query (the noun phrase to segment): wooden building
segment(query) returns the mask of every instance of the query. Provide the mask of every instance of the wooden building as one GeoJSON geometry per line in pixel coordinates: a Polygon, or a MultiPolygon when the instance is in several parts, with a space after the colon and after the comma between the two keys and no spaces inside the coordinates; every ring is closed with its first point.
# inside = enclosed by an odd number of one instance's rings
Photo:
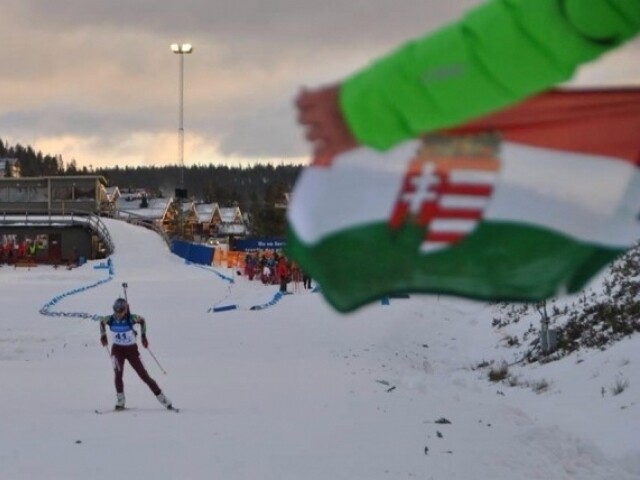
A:
{"type": "Polygon", "coordinates": [[[80,257],[90,259],[103,258],[112,253],[114,247],[108,231],[99,217],[101,207],[106,200],[106,180],[101,176],[62,176],[60,177],[34,177],[0,178],[0,245],[2,249],[1,262],[10,263],[23,255],[25,250],[30,247],[30,257],[37,262],[58,264],[72,261],[80,257]]]}

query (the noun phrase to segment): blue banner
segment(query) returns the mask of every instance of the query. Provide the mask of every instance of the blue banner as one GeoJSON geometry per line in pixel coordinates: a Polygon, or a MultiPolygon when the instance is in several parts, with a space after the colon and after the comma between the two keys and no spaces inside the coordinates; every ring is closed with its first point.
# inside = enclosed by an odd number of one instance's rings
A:
{"type": "Polygon", "coordinates": [[[285,249],[286,243],[285,238],[263,237],[258,237],[254,238],[251,238],[233,241],[232,249],[238,251],[250,252],[264,250],[276,250],[280,251],[285,249]]]}

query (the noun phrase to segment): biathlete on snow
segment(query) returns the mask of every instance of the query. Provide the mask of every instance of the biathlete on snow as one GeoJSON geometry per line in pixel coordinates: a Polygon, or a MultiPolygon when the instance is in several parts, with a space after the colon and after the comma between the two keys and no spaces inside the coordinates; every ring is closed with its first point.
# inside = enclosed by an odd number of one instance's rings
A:
{"type": "Polygon", "coordinates": [[[127,300],[123,298],[117,298],[113,305],[113,314],[100,317],[100,340],[102,345],[108,347],[108,342],[106,328],[110,330],[112,339],[111,356],[114,372],[116,395],[115,410],[125,410],[125,399],[123,377],[125,359],[131,365],[141,379],[145,382],[161,404],[168,409],[173,409],[172,403],[166,396],[156,382],[148,373],[141,360],[137,342],[137,333],[133,326],[139,325],[140,329],[142,346],[147,349],[149,344],[146,333],[146,321],[142,316],[130,313],[127,300]]]}

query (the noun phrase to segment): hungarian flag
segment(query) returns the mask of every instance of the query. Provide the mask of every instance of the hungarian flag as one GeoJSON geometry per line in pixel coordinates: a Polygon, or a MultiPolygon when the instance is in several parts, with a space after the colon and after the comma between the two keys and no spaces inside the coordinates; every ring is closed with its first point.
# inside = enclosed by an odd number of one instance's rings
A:
{"type": "Polygon", "coordinates": [[[339,311],[350,311],[366,303],[394,293],[422,292],[439,293],[486,300],[537,301],[565,292],[578,292],[605,266],[640,240],[640,88],[608,90],[553,91],[534,97],[518,105],[456,128],[429,134],[382,152],[362,147],[337,155],[329,166],[312,165],[304,170],[295,187],[289,211],[288,253],[318,283],[326,299],[339,311]]]}

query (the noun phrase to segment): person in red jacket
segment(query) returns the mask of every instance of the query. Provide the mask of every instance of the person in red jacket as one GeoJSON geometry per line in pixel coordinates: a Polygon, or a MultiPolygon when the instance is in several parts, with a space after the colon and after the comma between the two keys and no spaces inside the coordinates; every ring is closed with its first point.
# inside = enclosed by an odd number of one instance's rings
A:
{"type": "Polygon", "coordinates": [[[12,264],[14,261],[15,252],[14,251],[14,245],[12,241],[9,241],[5,246],[7,264],[12,264]]]}
{"type": "Polygon", "coordinates": [[[280,292],[285,293],[287,292],[287,286],[289,273],[289,269],[287,265],[285,257],[280,257],[277,264],[276,269],[276,273],[279,279],[280,283],[280,292]]]}
{"type": "Polygon", "coordinates": [[[17,259],[21,259],[25,257],[27,249],[26,250],[26,245],[25,241],[23,241],[18,244],[17,255],[17,259]]]}

